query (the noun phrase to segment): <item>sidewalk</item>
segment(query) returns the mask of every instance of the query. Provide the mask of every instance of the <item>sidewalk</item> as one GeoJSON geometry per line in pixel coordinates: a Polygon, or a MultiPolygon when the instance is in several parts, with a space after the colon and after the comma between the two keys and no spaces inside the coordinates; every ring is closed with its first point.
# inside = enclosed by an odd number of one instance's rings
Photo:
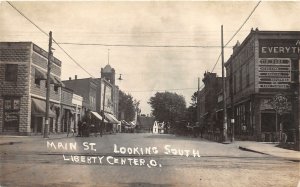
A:
{"type": "Polygon", "coordinates": [[[276,147],[275,146],[279,144],[263,143],[264,142],[245,141],[235,141],[234,144],[236,144],[239,148],[239,149],[256,152],[273,156],[278,157],[289,160],[296,161],[300,162],[300,152],[276,147]]]}
{"type": "MultiPolygon", "coordinates": [[[[8,145],[20,143],[34,141],[38,140],[43,139],[43,135],[38,135],[26,136],[22,136],[4,135],[0,135],[0,146],[3,145],[8,145]]],[[[65,133],[61,133],[63,134],[50,134],[48,139],[56,139],[67,138],[67,134],[65,133]]],[[[72,137],[72,134],[70,134],[69,137],[72,137]]]]}

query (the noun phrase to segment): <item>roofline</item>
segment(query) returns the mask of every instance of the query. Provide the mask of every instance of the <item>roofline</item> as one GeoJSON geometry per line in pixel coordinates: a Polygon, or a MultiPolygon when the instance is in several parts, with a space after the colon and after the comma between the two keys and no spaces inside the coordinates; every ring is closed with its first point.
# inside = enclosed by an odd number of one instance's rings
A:
{"type": "Polygon", "coordinates": [[[300,37],[300,31],[277,31],[265,30],[261,30],[261,31],[257,29],[255,30],[252,29],[250,32],[240,45],[235,53],[232,52],[231,56],[230,57],[224,64],[225,67],[228,66],[229,63],[235,55],[233,54],[237,54],[244,46],[253,35],[267,35],[274,34],[283,35],[287,34],[292,35],[299,35],[300,37]]]}

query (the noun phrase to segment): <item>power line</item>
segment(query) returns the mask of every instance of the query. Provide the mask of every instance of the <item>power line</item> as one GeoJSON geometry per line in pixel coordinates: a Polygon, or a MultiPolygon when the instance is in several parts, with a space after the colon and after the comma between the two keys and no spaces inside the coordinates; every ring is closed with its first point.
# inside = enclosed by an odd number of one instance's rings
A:
{"type": "MultiPolygon", "coordinates": [[[[225,45],[224,47],[226,47],[238,33],[246,23],[252,15],[261,2],[260,0],[253,9],[246,19],[239,28],[230,39],[225,45]]],[[[213,67],[211,72],[213,72],[215,68],[218,63],[219,60],[221,56],[221,52],[216,62],[213,67]]]]}
{"type": "Polygon", "coordinates": [[[262,1],[259,1],[249,15],[243,23],[239,28],[234,34],[231,38],[225,45],[224,47],[228,45],[237,34],[242,28],[246,23],[252,15],[261,2],[262,1]]]}
{"type": "Polygon", "coordinates": [[[157,48],[219,48],[222,46],[218,46],[200,45],[154,45],[138,44],[140,45],[134,44],[114,44],[96,43],[84,43],[66,42],[61,42],[58,44],[67,45],[80,45],[97,46],[114,47],[140,47],[157,48]]]}
{"type": "MultiPolygon", "coordinates": [[[[36,24],[25,15],[19,10],[11,3],[8,0],[7,3],[21,15],[32,24],[39,30],[48,37],[49,37],[49,34],[42,29],[36,24]]],[[[53,38],[52,39],[53,41],[65,54],[77,65],[89,75],[93,78],[95,77],[91,74],[80,65],[73,57],[66,52],[64,48],[60,46],[58,42],[53,38]]]]}

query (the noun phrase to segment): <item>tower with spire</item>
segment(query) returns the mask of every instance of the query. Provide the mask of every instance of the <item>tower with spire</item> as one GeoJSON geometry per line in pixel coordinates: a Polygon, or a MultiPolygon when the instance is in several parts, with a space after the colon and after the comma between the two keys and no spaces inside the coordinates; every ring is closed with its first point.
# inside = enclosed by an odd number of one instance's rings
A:
{"type": "Polygon", "coordinates": [[[110,66],[109,61],[109,48],[108,51],[108,64],[103,68],[101,68],[101,78],[103,78],[107,80],[112,84],[115,85],[115,69],[110,66]]]}

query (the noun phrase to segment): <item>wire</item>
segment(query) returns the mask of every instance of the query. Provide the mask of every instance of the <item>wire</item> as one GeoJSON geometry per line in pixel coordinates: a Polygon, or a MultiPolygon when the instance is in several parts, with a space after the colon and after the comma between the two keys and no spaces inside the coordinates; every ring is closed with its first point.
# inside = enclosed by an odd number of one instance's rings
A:
{"type": "Polygon", "coordinates": [[[225,45],[224,47],[227,46],[238,33],[246,23],[252,15],[261,2],[262,1],[259,1],[249,15],[243,23],[239,28],[234,34],[231,38],[225,45]]]}
{"type": "Polygon", "coordinates": [[[125,44],[112,44],[94,43],[82,43],[66,42],[62,42],[58,44],[67,45],[83,45],[98,46],[115,47],[141,47],[158,48],[219,48],[222,46],[214,46],[202,45],[204,46],[198,45],[149,45],[143,44],[143,45],[125,44]]]}
{"type": "MultiPolygon", "coordinates": [[[[226,47],[238,33],[246,23],[252,15],[261,2],[262,1],[259,1],[248,16],[241,26],[239,28],[230,39],[225,45],[224,47],[226,47]]],[[[216,66],[217,65],[220,58],[222,54],[221,52],[216,62],[213,67],[211,72],[213,72],[216,66]]]]}
{"type": "MultiPolygon", "coordinates": [[[[47,33],[31,20],[19,10],[11,3],[8,0],[7,3],[21,15],[32,24],[39,30],[48,37],[49,37],[49,34],[47,33]]],[[[53,37],[52,39],[53,41],[71,60],[83,70],[89,75],[93,78],[95,77],[86,70],[72,57],[67,53],[64,48],[60,46],[58,42],[57,43],[53,37]]]]}

